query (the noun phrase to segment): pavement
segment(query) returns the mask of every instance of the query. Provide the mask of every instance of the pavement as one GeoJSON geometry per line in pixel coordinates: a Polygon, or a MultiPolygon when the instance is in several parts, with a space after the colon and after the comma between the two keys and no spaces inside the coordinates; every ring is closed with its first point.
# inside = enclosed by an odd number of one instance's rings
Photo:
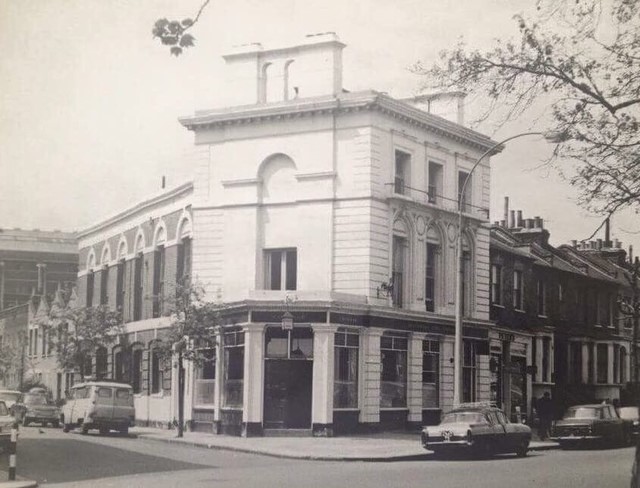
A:
{"type": "MultiPolygon", "coordinates": [[[[191,446],[256,454],[282,458],[327,461],[360,461],[383,462],[417,460],[430,456],[430,452],[421,446],[419,433],[391,432],[343,437],[253,437],[249,438],[194,432],[185,432],[183,438],[178,438],[176,431],[141,427],[130,429],[130,433],[140,438],[161,442],[182,444],[191,446]]],[[[531,440],[530,451],[540,451],[560,448],[556,442],[531,440]]]]}

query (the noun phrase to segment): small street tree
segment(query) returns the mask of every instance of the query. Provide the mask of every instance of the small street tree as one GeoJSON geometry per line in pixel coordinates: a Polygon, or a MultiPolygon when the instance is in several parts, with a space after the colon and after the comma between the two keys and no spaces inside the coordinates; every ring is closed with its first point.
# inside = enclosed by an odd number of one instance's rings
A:
{"type": "Polygon", "coordinates": [[[519,41],[497,40],[494,47],[486,51],[469,48],[463,44],[442,53],[440,61],[428,66],[418,63],[414,71],[425,76],[424,90],[461,90],[487,101],[487,108],[479,118],[479,122],[490,116],[501,123],[519,118],[541,102],[550,106],[545,115],[546,130],[565,134],[564,142],[557,145],[549,162],[579,190],[581,203],[593,212],[609,215],[627,207],[640,213],[640,139],[638,135],[640,111],[640,2],[625,0],[537,0],[537,18],[531,19],[516,15],[520,37],[519,41]]]}
{"type": "Polygon", "coordinates": [[[7,344],[0,344],[0,380],[6,384],[10,374],[15,371],[19,371],[21,367],[21,345],[7,344]]]}
{"type": "Polygon", "coordinates": [[[163,329],[155,348],[162,358],[175,364],[178,374],[178,416],[177,423],[178,437],[182,437],[184,432],[184,403],[185,381],[185,366],[187,362],[191,363],[197,366],[210,359],[206,351],[216,346],[216,328],[221,322],[220,316],[223,306],[204,301],[204,288],[198,284],[192,284],[187,278],[176,284],[175,297],[170,305],[171,321],[170,327],[163,329]]]}
{"type": "Polygon", "coordinates": [[[112,346],[124,332],[124,326],[122,322],[122,314],[118,311],[114,311],[105,305],[91,307],[71,307],[53,308],[45,319],[40,323],[48,336],[51,347],[56,356],[58,364],[63,370],[78,372],[83,379],[97,348],[112,346]]]}

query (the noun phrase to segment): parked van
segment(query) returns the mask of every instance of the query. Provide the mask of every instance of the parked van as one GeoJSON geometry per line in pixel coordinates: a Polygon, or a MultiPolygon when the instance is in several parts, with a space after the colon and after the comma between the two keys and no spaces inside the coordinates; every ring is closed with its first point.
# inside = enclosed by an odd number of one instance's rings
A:
{"type": "Polygon", "coordinates": [[[103,435],[112,430],[116,430],[123,434],[127,434],[129,427],[135,425],[135,412],[132,386],[123,383],[100,381],[91,381],[74,385],[70,390],[68,399],[62,410],[60,422],[63,426],[63,431],[67,432],[77,426],[81,427],[82,433],[86,434],[90,429],[97,429],[103,435]]]}

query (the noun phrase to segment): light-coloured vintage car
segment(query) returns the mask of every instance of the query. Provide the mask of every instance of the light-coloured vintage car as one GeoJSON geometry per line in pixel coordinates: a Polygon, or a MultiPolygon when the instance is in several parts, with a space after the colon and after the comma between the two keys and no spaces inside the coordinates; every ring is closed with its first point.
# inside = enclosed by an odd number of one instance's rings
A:
{"type": "Polygon", "coordinates": [[[13,405],[19,401],[22,396],[22,392],[15,390],[10,390],[0,389],[0,401],[3,401],[8,409],[13,415],[13,405]]]}
{"type": "Polygon", "coordinates": [[[466,451],[479,455],[489,456],[500,453],[515,453],[519,456],[526,456],[531,438],[531,430],[527,425],[516,423],[511,423],[503,411],[492,405],[473,403],[475,404],[464,404],[443,415],[440,425],[423,427],[421,440],[424,448],[438,454],[452,453],[458,451],[466,451]]]}
{"type": "Polygon", "coordinates": [[[11,438],[11,430],[13,425],[15,421],[14,417],[11,415],[4,401],[0,400],[0,452],[3,452],[8,446],[10,442],[11,438]]]}
{"type": "Polygon", "coordinates": [[[60,418],[64,432],[68,432],[71,428],[79,426],[84,435],[91,429],[97,429],[101,434],[105,434],[112,430],[116,430],[123,434],[128,434],[129,427],[135,425],[135,412],[132,387],[124,383],[101,381],[90,381],[74,385],[70,390],[69,397],[62,410],[60,418]]]}

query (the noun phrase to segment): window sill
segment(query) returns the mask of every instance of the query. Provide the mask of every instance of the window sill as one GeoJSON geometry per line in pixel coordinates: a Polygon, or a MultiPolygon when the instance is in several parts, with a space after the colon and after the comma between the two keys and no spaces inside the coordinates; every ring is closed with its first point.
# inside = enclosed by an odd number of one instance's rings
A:
{"type": "Polygon", "coordinates": [[[514,311],[520,313],[526,313],[526,311],[522,309],[514,308],[514,311]]]}
{"type": "Polygon", "coordinates": [[[348,411],[355,412],[359,412],[360,410],[360,408],[356,407],[350,408],[346,407],[348,408],[333,408],[333,411],[341,411],[350,412],[348,411]]]}
{"type": "Polygon", "coordinates": [[[491,306],[503,309],[505,308],[505,306],[501,304],[497,303],[491,303],[491,306]]]}
{"type": "Polygon", "coordinates": [[[193,409],[206,410],[216,410],[216,406],[214,405],[200,405],[194,404],[193,407],[193,409]]]}
{"type": "Polygon", "coordinates": [[[538,318],[547,319],[548,319],[548,316],[543,314],[538,314],[538,318]]]}
{"type": "Polygon", "coordinates": [[[380,411],[400,411],[409,410],[409,407],[380,407],[380,411]]]}

